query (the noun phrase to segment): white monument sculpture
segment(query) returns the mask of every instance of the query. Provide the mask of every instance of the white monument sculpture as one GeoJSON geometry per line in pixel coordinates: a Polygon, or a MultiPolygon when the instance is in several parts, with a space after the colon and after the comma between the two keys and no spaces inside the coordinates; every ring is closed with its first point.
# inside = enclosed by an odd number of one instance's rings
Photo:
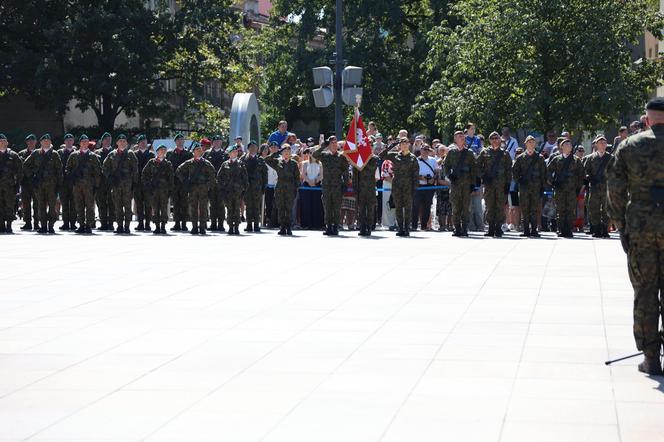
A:
{"type": "Polygon", "coordinates": [[[260,113],[257,100],[255,94],[251,93],[236,93],[233,99],[230,117],[230,135],[229,143],[233,143],[237,136],[242,136],[244,146],[247,146],[250,140],[254,140],[260,145],[261,141],[260,122],[260,113]]]}

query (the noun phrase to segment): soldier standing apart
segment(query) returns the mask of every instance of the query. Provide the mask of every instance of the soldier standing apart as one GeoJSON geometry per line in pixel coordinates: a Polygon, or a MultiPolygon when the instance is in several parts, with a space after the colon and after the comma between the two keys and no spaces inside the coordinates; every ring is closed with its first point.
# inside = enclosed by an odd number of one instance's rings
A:
{"type": "MultiPolygon", "coordinates": [[[[34,230],[39,230],[39,225],[36,202],[34,199],[34,191],[32,183],[25,177],[21,177],[21,198],[22,216],[25,224],[19,229],[24,230],[32,230],[34,225],[34,230]],[[30,221],[34,219],[34,224],[30,221]]],[[[25,138],[26,148],[18,152],[19,157],[24,164],[25,162],[35,149],[38,140],[34,134],[30,134],[25,138]]]]}
{"type": "MultiPolygon", "coordinates": [[[[66,231],[75,229],[76,216],[72,190],[72,183],[65,177],[59,196],[61,205],[61,211],[63,224],[58,229],[66,231]]],[[[64,134],[64,147],[63,147],[57,151],[63,167],[63,174],[69,158],[74,151],[73,147],[74,143],[74,136],[70,133],[64,134]]]]}
{"type": "Polygon", "coordinates": [[[550,181],[554,190],[554,200],[557,211],[557,223],[559,231],[558,236],[566,238],[573,238],[572,227],[572,223],[576,216],[577,196],[583,183],[584,173],[582,162],[572,153],[572,144],[569,139],[565,139],[560,143],[561,154],[553,157],[550,161],[547,168],[550,181]]]}
{"type": "Polygon", "coordinates": [[[92,233],[92,227],[95,221],[95,205],[94,194],[101,182],[101,164],[98,157],[88,149],[89,143],[89,138],[84,133],[79,140],[79,150],[73,152],[69,157],[65,169],[65,181],[69,182],[72,187],[73,205],[74,203],[76,218],[79,226],[75,231],[76,234],[92,233]]]}
{"type": "Polygon", "coordinates": [[[8,141],[5,134],[0,133],[0,233],[13,233],[12,227],[12,223],[15,219],[15,206],[17,191],[22,178],[22,162],[18,154],[8,148],[8,141]]]}
{"type": "Polygon", "coordinates": [[[664,274],[664,97],[658,97],[651,100],[646,106],[647,123],[651,128],[628,138],[614,151],[615,158],[609,166],[607,179],[609,217],[617,223],[623,248],[627,254],[629,276],[634,290],[633,331],[637,348],[644,353],[645,359],[638,367],[639,371],[653,375],[662,375],[660,356],[662,349],[662,336],[658,326],[664,307],[664,295],[662,291],[664,274]]]}
{"type": "Polygon", "coordinates": [[[537,230],[537,217],[538,209],[541,203],[541,198],[546,182],[546,168],[543,156],[535,151],[536,143],[536,139],[530,135],[525,140],[526,151],[517,157],[512,168],[514,179],[519,183],[519,200],[522,211],[523,223],[523,233],[519,236],[530,237],[538,237],[540,236],[537,230]]]}
{"type": "MultiPolygon", "coordinates": [[[[103,231],[112,230],[112,220],[113,202],[111,196],[110,182],[102,175],[99,187],[95,195],[100,223],[100,230],[103,231]]],[[[112,150],[111,144],[112,140],[111,135],[106,131],[101,137],[101,147],[94,152],[99,158],[101,164],[103,165],[106,159],[112,150]]]]}
{"type": "Polygon", "coordinates": [[[374,219],[376,211],[377,200],[376,195],[376,175],[379,159],[377,156],[372,154],[366,161],[362,169],[353,168],[353,190],[356,194],[357,200],[358,219],[360,228],[359,236],[371,236],[372,227],[374,224],[374,219]]]}
{"type": "Polygon", "coordinates": [[[145,135],[139,135],[137,138],[138,149],[134,152],[137,158],[138,164],[138,183],[135,187],[134,192],[134,199],[138,223],[136,231],[151,231],[150,223],[151,219],[151,211],[150,201],[142,179],[142,171],[149,160],[155,158],[155,154],[147,149],[147,139],[145,135]]]}
{"type": "Polygon", "coordinates": [[[222,194],[228,208],[228,213],[229,235],[239,235],[239,226],[241,218],[241,203],[243,195],[248,186],[248,176],[244,163],[237,158],[241,151],[241,146],[235,145],[227,148],[227,153],[229,157],[222,165],[217,176],[222,194]]]}
{"type": "Polygon", "coordinates": [[[292,219],[291,218],[293,203],[297,193],[300,182],[300,178],[299,167],[296,161],[291,158],[291,148],[289,144],[284,143],[279,151],[275,151],[265,159],[266,164],[271,167],[276,171],[278,177],[275,189],[275,201],[280,228],[279,235],[292,235],[291,226],[292,219]]]}
{"type": "Polygon", "coordinates": [[[111,194],[114,206],[117,225],[115,233],[119,234],[124,233],[130,233],[130,223],[132,219],[132,189],[138,184],[138,162],[134,153],[126,149],[128,144],[126,135],[122,134],[118,136],[116,144],[117,148],[109,154],[103,164],[103,173],[111,189],[111,194]]]}
{"type": "Polygon", "coordinates": [[[586,157],[583,163],[584,165],[585,175],[589,185],[588,207],[590,219],[592,236],[598,238],[609,238],[608,228],[607,201],[607,187],[606,171],[608,166],[613,160],[613,155],[607,152],[607,141],[604,135],[598,135],[594,141],[596,151],[586,157]]]}
{"type": "Polygon", "coordinates": [[[486,216],[489,227],[488,231],[484,236],[491,237],[503,237],[503,232],[501,227],[505,220],[505,207],[512,177],[512,162],[509,154],[505,151],[501,149],[501,142],[500,135],[496,132],[492,132],[489,137],[490,147],[483,148],[477,160],[478,162],[478,170],[484,189],[484,196],[486,207],[486,216]]]}
{"type": "Polygon", "coordinates": [[[247,171],[248,179],[248,186],[245,197],[247,225],[244,231],[251,232],[260,232],[260,222],[262,215],[262,207],[263,197],[267,184],[268,170],[264,160],[258,154],[258,146],[255,140],[251,140],[248,145],[248,153],[243,156],[242,160],[247,171]]]}
{"type": "MultiPolygon", "coordinates": [[[[175,187],[171,196],[173,208],[173,215],[175,223],[171,230],[176,231],[189,231],[186,224],[188,208],[187,197],[187,190],[182,181],[180,181],[176,173],[175,180],[175,187]]],[[[184,134],[178,133],[175,137],[176,148],[168,153],[166,157],[171,163],[174,169],[177,170],[181,164],[193,157],[192,153],[184,149],[184,134]]]]}
{"type": "Polygon", "coordinates": [[[40,139],[41,149],[33,151],[24,164],[24,175],[30,182],[33,187],[35,200],[40,224],[40,229],[37,231],[42,234],[49,233],[55,233],[53,226],[57,218],[56,209],[56,200],[57,194],[62,185],[63,177],[63,170],[59,156],[52,147],[50,134],[44,134],[40,139]]]}
{"type": "Polygon", "coordinates": [[[192,227],[191,234],[206,234],[207,224],[209,216],[208,206],[209,200],[209,192],[216,184],[216,177],[214,168],[211,163],[203,158],[203,150],[200,144],[194,142],[193,153],[193,158],[186,161],[176,169],[176,175],[179,181],[183,183],[188,192],[189,210],[189,215],[192,222],[192,227]]]}
{"type": "Polygon", "coordinates": [[[391,196],[395,206],[396,218],[398,226],[397,236],[404,237],[409,236],[409,230],[411,222],[413,199],[413,195],[417,188],[419,180],[419,167],[417,159],[410,151],[410,143],[408,138],[403,137],[398,141],[399,152],[392,152],[388,149],[384,149],[379,156],[383,161],[388,160],[392,162],[394,177],[392,183],[392,191],[391,196]]]}
{"type": "MultiPolygon", "coordinates": [[[[210,207],[211,223],[210,230],[224,232],[225,210],[224,203],[221,190],[217,181],[210,193],[210,207]]],[[[222,146],[222,139],[221,135],[215,135],[212,139],[212,148],[204,153],[204,158],[212,164],[215,170],[217,175],[222,165],[228,158],[222,146]]]]}
{"type": "Polygon", "coordinates": [[[348,162],[345,156],[341,155],[338,150],[338,142],[336,136],[330,136],[327,141],[327,151],[324,151],[326,146],[322,145],[313,151],[312,155],[317,161],[321,162],[323,170],[322,195],[325,217],[326,230],[323,234],[331,236],[337,236],[339,232],[339,226],[341,214],[341,203],[343,198],[343,194],[348,176],[348,162]]]}
{"type": "Polygon", "coordinates": [[[468,237],[468,227],[470,216],[470,198],[472,193],[477,185],[476,161],[473,153],[466,148],[465,136],[462,131],[456,131],[454,135],[454,143],[450,148],[443,163],[444,174],[451,181],[450,200],[452,207],[452,214],[454,225],[454,231],[453,236],[462,237],[468,237]]]}
{"type": "Polygon", "coordinates": [[[154,234],[166,234],[165,226],[168,221],[168,205],[169,197],[174,187],[174,171],[171,163],[166,158],[167,147],[161,144],[157,149],[157,157],[149,160],[142,172],[142,182],[146,186],[147,196],[151,199],[150,206],[154,210],[152,218],[155,223],[155,227],[154,234]]]}

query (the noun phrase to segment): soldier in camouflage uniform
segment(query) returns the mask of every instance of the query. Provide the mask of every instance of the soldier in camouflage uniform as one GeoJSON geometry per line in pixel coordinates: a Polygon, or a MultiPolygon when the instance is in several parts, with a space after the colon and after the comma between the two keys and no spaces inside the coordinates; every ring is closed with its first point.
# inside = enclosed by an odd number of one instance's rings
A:
{"type": "MultiPolygon", "coordinates": [[[[24,230],[39,230],[39,225],[36,202],[34,199],[34,191],[32,183],[27,180],[24,176],[21,180],[21,197],[22,217],[25,224],[19,229],[24,230]],[[34,223],[30,222],[34,219],[34,223]]],[[[18,152],[19,157],[24,164],[25,162],[35,149],[38,140],[34,134],[30,134],[25,138],[26,148],[18,152]]]]}
{"type": "Polygon", "coordinates": [[[380,159],[385,160],[390,160],[393,164],[393,169],[394,177],[392,183],[392,198],[395,206],[396,218],[398,226],[397,236],[404,237],[409,236],[409,229],[411,224],[413,197],[419,183],[419,166],[416,157],[410,151],[410,141],[406,138],[399,139],[399,152],[392,152],[386,148],[379,155],[380,159]]]}
{"type": "Polygon", "coordinates": [[[576,198],[583,184],[584,174],[583,165],[579,159],[572,152],[572,146],[571,141],[566,139],[560,143],[561,154],[553,157],[550,161],[547,167],[550,182],[554,190],[554,200],[557,211],[557,223],[559,231],[558,237],[573,238],[572,227],[572,223],[576,216],[577,200],[576,198]]]}
{"type": "Polygon", "coordinates": [[[512,177],[512,162],[509,153],[501,149],[501,142],[500,135],[496,132],[492,132],[489,137],[490,147],[485,147],[480,153],[477,159],[477,169],[484,188],[484,196],[486,207],[486,218],[489,225],[489,229],[485,236],[490,237],[503,237],[503,232],[501,227],[505,220],[505,207],[512,177]]]}
{"type": "MultiPolygon", "coordinates": [[[[113,203],[111,195],[111,186],[107,179],[102,175],[99,187],[95,193],[96,202],[100,221],[100,226],[99,230],[103,231],[112,230],[113,208],[113,203]]],[[[111,145],[112,140],[111,136],[107,131],[100,137],[101,146],[93,152],[99,157],[99,159],[102,166],[108,156],[113,149],[111,145]]]]}
{"type": "MultiPolygon", "coordinates": [[[[171,195],[173,209],[174,225],[170,230],[177,231],[189,231],[186,224],[188,215],[188,202],[187,197],[188,193],[183,182],[179,180],[176,173],[174,185],[175,187],[171,195]]],[[[177,133],[174,140],[176,145],[175,149],[167,153],[166,157],[171,163],[175,171],[182,164],[193,157],[192,153],[184,149],[184,134],[177,133]]]]}
{"type": "Polygon", "coordinates": [[[16,219],[14,210],[16,201],[16,197],[19,184],[22,178],[22,162],[18,154],[8,148],[8,142],[7,138],[4,134],[0,133],[0,233],[12,233],[12,222],[16,219]]]}
{"type": "Polygon", "coordinates": [[[260,222],[262,214],[263,195],[267,185],[268,170],[264,161],[258,154],[258,146],[255,140],[251,140],[248,145],[248,153],[243,156],[242,161],[247,171],[248,179],[248,186],[245,197],[247,225],[244,231],[253,232],[260,232],[260,222]]]}
{"type": "Polygon", "coordinates": [[[600,135],[594,139],[594,143],[597,150],[585,158],[583,162],[586,179],[589,185],[588,209],[590,220],[592,236],[598,238],[609,238],[608,228],[606,178],[606,170],[609,164],[613,161],[613,157],[610,153],[606,152],[607,146],[607,141],[604,135],[600,135]]]}
{"type": "MultiPolygon", "coordinates": [[[[225,208],[221,190],[218,181],[217,183],[210,192],[210,208],[211,222],[210,231],[225,231],[224,225],[225,217],[225,208]]],[[[215,169],[215,173],[217,174],[222,165],[228,158],[222,146],[222,138],[219,134],[212,137],[212,148],[206,151],[203,157],[210,162],[215,169]]]]}
{"type": "Polygon", "coordinates": [[[536,141],[533,136],[528,136],[525,141],[526,151],[517,157],[512,168],[514,179],[519,183],[519,203],[522,211],[524,231],[520,236],[529,237],[538,237],[540,236],[537,230],[538,221],[537,220],[538,209],[541,204],[542,193],[546,184],[547,175],[545,162],[543,157],[535,151],[536,141]]]}
{"type": "Polygon", "coordinates": [[[89,143],[89,138],[84,133],[79,140],[79,150],[75,151],[69,156],[65,169],[65,180],[71,184],[76,217],[79,227],[74,231],[78,234],[91,233],[95,220],[95,206],[94,193],[101,183],[101,164],[98,157],[88,149],[89,143]]]}
{"type": "Polygon", "coordinates": [[[659,97],[650,101],[646,107],[647,121],[651,128],[626,138],[614,152],[615,157],[607,172],[608,203],[609,217],[616,222],[624,249],[627,254],[629,276],[634,290],[634,326],[633,330],[637,348],[644,352],[644,361],[637,367],[640,371],[653,375],[661,375],[660,355],[662,350],[662,336],[658,328],[660,317],[664,311],[664,294],[662,290],[664,278],[664,194],[664,97],[659,97]]]}
{"type": "Polygon", "coordinates": [[[154,210],[152,218],[155,223],[155,227],[154,234],[167,234],[165,226],[168,221],[168,205],[169,197],[174,187],[174,172],[172,164],[166,158],[166,154],[167,150],[166,146],[162,145],[157,148],[157,157],[149,160],[142,172],[142,182],[146,186],[147,196],[151,199],[150,206],[154,210]]]}
{"type": "Polygon", "coordinates": [[[371,155],[363,165],[362,169],[353,168],[353,187],[357,200],[357,207],[358,219],[360,226],[359,236],[371,236],[372,227],[373,225],[377,200],[376,195],[376,172],[379,160],[377,156],[371,155]]]}
{"type": "Polygon", "coordinates": [[[291,148],[289,144],[284,143],[279,151],[274,152],[265,159],[266,164],[271,167],[276,171],[278,178],[275,190],[275,201],[280,227],[279,235],[292,235],[291,224],[291,217],[293,205],[298,189],[300,182],[300,177],[299,168],[297,162],[291,158],[291,148]]]}
{"type": "Polygon", "coordinates": [[[114,232],[118,234],[125,233],[130,233],[130,223],[132,219],[132,189],[138,184],[138,162],[135,154],[127,149],[127,137],[123,134],[118,136],[116,144],[117,148],[109,154],[103,164],[103,173],[111,189],[111,194],[114,205],[117,228],[114,232]]]}
{"type": "Polygon", "coordinates": [[[322,145],[313,151],[312,156],[322,164],[323,171],[322,192],[322,196],[325,215],[325,222],[326,226],[325,235],[336,236],[338,232],[341,214],[341,204],[345,188],[345,184],[348,180],[348,161],[345,156],[338,152],[338,142],[335,136],[328,137],[327,147],[328,151],[324,151],[326,146],[322,145]]]}
{"type": "Polygon", "coordinates": [[[203,152],[202,147],[199,143],[194,143],[193,152],[193,158],[186,161],[176,169],[176,176],[179,181],[183,183],[188,192],[189,209],[189,213],[192,223],[192,227],[191,234],[206,234],[207,223],[209,216],[208,208],[209,198],[209,192],[216,186],[216,177],[215,170],[211,163],[203,158],[203,152]]]}
{"type": "Polygon", "coordinates": [[[40,139],[41,149],[33,151],[24,164],[23,171],[26,178],[33,186],[34,193],[40,225],[39,233],[55,233],[53,226],[57,218],[56,209],[56,204],[57,194],[62,185],[63,179],[63,170],[59,155],[55,152],[51,143],[51,138],[49,134],[44,134],[40,139]]]}
{"type": "Polygon", "coordinates": [[[74,151],[74,136],[70,133],[64,134],[64,147],[63,147],[57,151],[63,167],[64,182],[59,194],[61,206],[61,214],[63,223],[58,229],[66,231],[75,229],[76,214],[73,196],[72,184],[64,174],[64,168],[66,167],[69,157],[74,151]]]}
{"type": "Polygon", "coordinates": [[[476,169],[476,161],[472,151],[469,151],[466,147],[465,136],[462,131],[456,131],[454,135],[454,142],[445,158],[443,165],[444,175],[448,177],[451,183],[450,196],[450,200],[452,207],[452,213],[455,230],[452,236],[468,236],[468,226],[470,218],[470,202],[471,194],[477,186],[478,180],[476,169]]]}
{"type": "Polygon", "coordinates": [[[222,194],[228,208],[228,213],[229,235],[239,235],[239,226],[241,218],[241,211],[240,206],[244,192],[248,189],[248,175],[244,163],[238,159],[238,157],[241,147],[235,145],[228,148],[227,152],[229,159],[223,163],[218,173],[217,177],[222,194]]]}
{"type": "Polygon", "coordinates": [[[147,139],[145,135],[139,135],[137,138],[137,148],[134,152],[137,158],[138,164],[138,172],[139,180],[134,190],[134,199],[138,223],[136,231],[151,231],[150,223],[152,210],[150,204],[150,199],[147,194],[145,187],[142,181],[142,171],[149,160],[155,158],[155,154],[147,148],[147,139]]]}

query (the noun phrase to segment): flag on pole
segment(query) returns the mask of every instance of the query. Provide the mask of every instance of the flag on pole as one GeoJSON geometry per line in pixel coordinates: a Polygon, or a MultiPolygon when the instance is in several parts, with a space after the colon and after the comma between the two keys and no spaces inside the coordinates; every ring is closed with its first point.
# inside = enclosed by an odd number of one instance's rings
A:
{"type": "Polygon", "coordinates": [[[371,157],[373,153],[373,151],[370,140],[367,136],[365,128],[358,107],[356,107],[343,148],[343,153],[349,160],[356,169],[362,170],[364,166],[371,157]]]}

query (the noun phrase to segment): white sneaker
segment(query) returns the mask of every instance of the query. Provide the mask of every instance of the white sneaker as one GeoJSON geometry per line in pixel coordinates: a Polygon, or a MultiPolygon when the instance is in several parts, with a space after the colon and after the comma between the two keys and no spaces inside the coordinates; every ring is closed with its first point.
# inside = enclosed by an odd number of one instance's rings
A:
{"type": "Polygon", "coordinates": [[[506,224],[502,224],[501,228],[503,232],[509,232],[510,230],[508,225],[506,224]]]}

